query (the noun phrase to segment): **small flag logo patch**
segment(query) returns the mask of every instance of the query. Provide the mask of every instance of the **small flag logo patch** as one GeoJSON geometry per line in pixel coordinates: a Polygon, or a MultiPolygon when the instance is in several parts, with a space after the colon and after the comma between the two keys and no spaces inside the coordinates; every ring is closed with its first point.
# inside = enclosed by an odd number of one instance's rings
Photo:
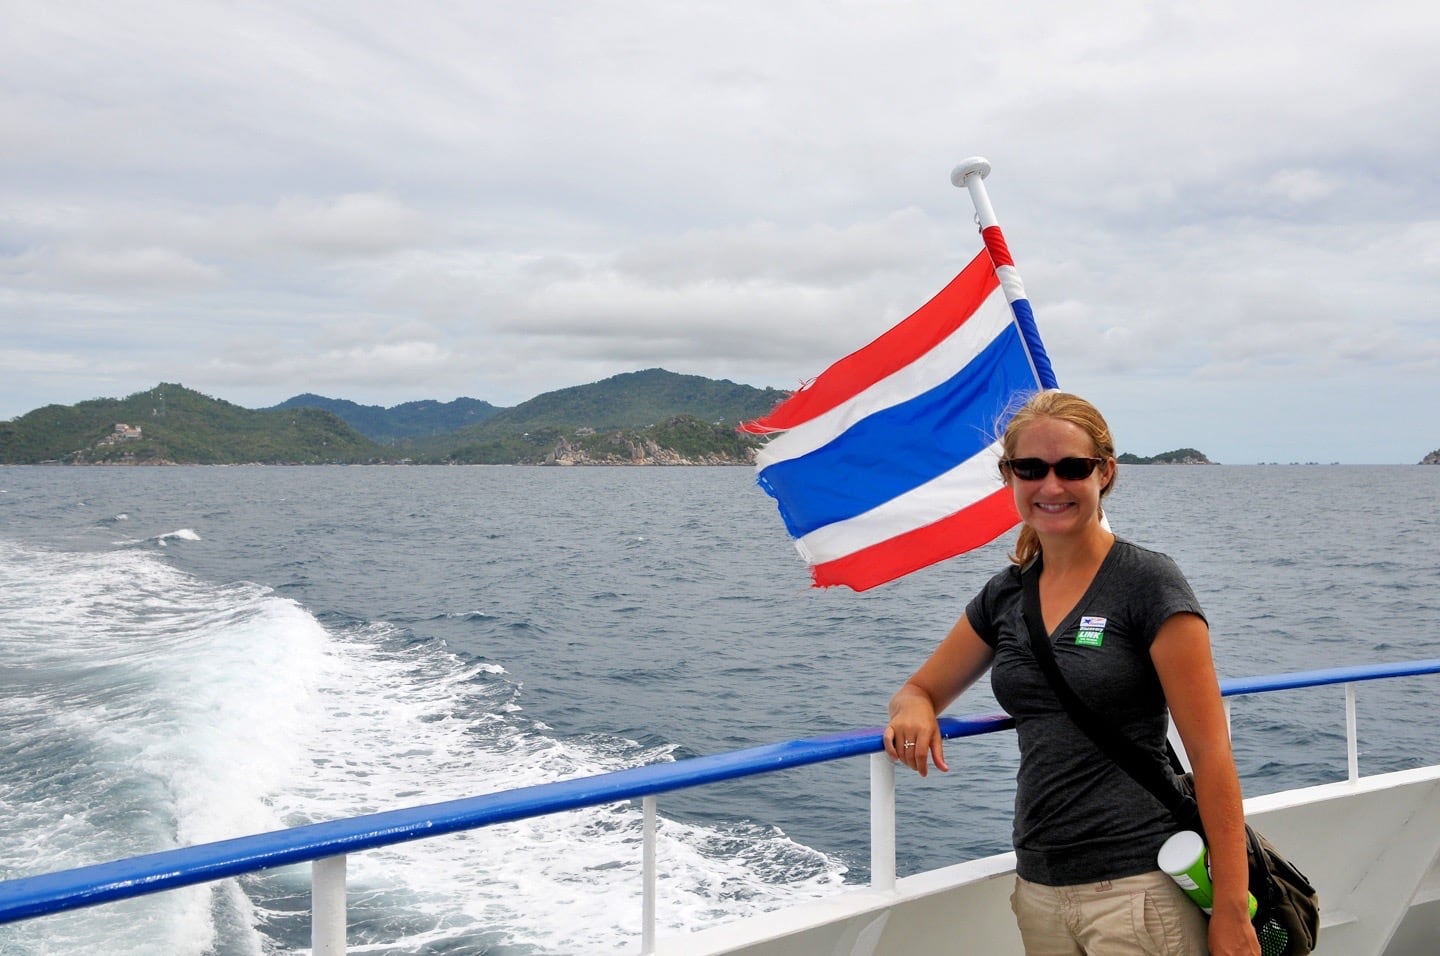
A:
{"type": "Polygon", "coordinates": [[[1101,647],[1103,643],[1104,631],[1107,624],[1107,618],[1098,616],[1082,616],[1075,642],[1076,646],[1101,647]]]}

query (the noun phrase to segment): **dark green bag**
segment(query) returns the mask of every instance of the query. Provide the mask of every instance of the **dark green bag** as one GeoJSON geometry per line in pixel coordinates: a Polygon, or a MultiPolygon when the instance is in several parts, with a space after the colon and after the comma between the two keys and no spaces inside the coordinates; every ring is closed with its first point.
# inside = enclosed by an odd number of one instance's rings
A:
{"type": "MultiPolygon", "coordinates": [[[[1305,875],[1288,860],[1264,837],[1247,824],[1246,831],[1250,891],[1259,905],[1253,920],[1264,956],[1304,956],[1314,951],[1319,931],[1319,896],[1305,875]]],[[[1179,777],[1183,800],[1195,808],[1193,774],[1186,772],[1179,777]]],[[[1198,808],[1194,809],[1190,824],[1180,815],[1186,811],[1170,807],[1184,825],[1199,828],[1198,808]]]]}

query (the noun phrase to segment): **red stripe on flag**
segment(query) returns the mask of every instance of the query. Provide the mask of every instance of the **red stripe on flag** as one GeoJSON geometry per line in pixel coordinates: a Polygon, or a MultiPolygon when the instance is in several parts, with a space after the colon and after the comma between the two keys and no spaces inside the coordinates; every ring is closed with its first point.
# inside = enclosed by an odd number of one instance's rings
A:
{"type": "Polygon", "coordinates": [[[991,226],[982,230],[982,235],[986,248],[995,267],[1008,266],[1015,266],[1005,239],[998,226],[991,226]]]}
{"type": "Polygon", "coordinates": [[[970,506],[931,524],[899,535],[843,557],[814,565],[811,570],[816,587],[844,585],[856,591],[862,591],[988,543],[1020,521],[1011,489],[1003,487],[970,506]]]}
{"type": "Polygon", "coordinates": [[[912,363],[943,341],[965,322],[1000,284],[988,257],[983,251],[973,259],[958,276],[917,311],[868,345],[838,361],[810,383],[780,403],[768,415],[740,425],[742,431],[759,434],[789,429],[819,416],[854,397],[866,388],[912,363]]]}

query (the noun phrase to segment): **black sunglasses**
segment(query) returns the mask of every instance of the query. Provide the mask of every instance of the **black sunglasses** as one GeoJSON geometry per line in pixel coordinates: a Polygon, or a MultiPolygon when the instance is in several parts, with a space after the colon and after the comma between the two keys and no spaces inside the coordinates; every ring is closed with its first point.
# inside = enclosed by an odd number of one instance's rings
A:
{"type": "Polygon", "coordinates": [[[1104,459],[1089,457],[1066,457],[1052,464],[1039,458],[1001,459],[1000,466],[1018,479],[1025,481],[1038,481],[1044,479],[1050,472],[1052,468],[1059,479],[1066,481],[1079,481],[1088,478],[1104,459]]]}

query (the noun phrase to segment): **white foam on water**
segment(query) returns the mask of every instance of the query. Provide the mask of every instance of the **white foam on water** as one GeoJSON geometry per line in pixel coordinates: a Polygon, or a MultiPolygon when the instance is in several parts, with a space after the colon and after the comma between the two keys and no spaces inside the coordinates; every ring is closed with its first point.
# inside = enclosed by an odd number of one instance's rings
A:
{"type": "MultiPolygon", "coordinates": [[[[613,738],[556,739],[539,721],[526,720],[519,689],[496,663],[466,661],[437,642],[414,642],[382,622],[329,632],[305,609],[254,584],[212,585],[179,572],[154,550],[127,549],[104,554],[53,554],[0,544],[0,876],[9,878],[323,820],[442,801],[669,760],[669,750],[613,738]],[[33,741],[32,746],[6,747],[6,739],[33,741]],[[70,762],[57,778],[55,761],[70,762]]],[[[354,951],[413,953],[425,945],[479,939],[549,952],[592,952],[639,946],[641,808],[627,802],[354,854],[348,861],[354,951]]],[[[297,944],[292,896],[307,892],[308,867],[247,879],[248,900],[233,880],[0,928],[0,953],[15,942],[23,952],[194,953],[258,954],[297,944]]],[[[837,891],[844,867],[762,825],[688,825],[662,817],[659,824],[660,928],[666,934],[837,891]]]]}
{"type": "MultiPolygon", "coordinates": [[[[0,750],[0,872],[12,878],[279,827],[267,799],[294,777],[299,757],[292,729],[314,706],[315,669],[324,664],[325,631],[297,606],[253,585],[214,587],[178,572],[150,552],[130,551],[96,554],[26,552],[0,543],[0,736],[27,742],[0,750]]],[[[215,945],[214,911],[249,907],[230,885],[203,886],[0,929],[0,941],[25,939],[25,952],[204,953],[215,945]]],[[[251,928],[246,939],[226,939],[227,952],[259,952],[261,936],[251,928]]]]}
{"type": "MultiPolygon", "coordinates": [[[[331,716],[316,726],[305,742],[312,763],[306,782],[276,796],[276,808],[298,823],[460,798],[670,760],[668,747],[645,749],[633,741],[599,738],[556,740],[541,723],[523,721],[514,684],[479,677],[497,672],[493,664],[466,664],[434,642],[396,650],[397,639],[376,625],[345,636],[329,648],[344,659],[343,685],[323,690],[331,716]]],[[[390,941],[413,953],[419,945],[489,933],[510,944],[530,944],[542,952],[594,952],[631,939],[638,945],[641,909],[641,809],[636,802],[560,814],[356,854],[347,863],[352,896],[380,898],[411,913],[413,924],[403,939],[390,941]]],[[[833,894],[843,882],[843,866],[786,838],[774,829],[742,823],[723,828],[685,824],[661,818],[657,850],[663,890],[660,923],[665,932],[679,932],[719,917],[733,918],[793,900],[833,894]]]]}
{"type": "MultiPolygon", "coordinates": [[[[182,528],[176,530],[155,535],[145,538],[119,540],[112,542],[114,546],[126,548],[151,545],[164,548],[169,546],[172,542],[193,542],[203,540],[197,532],[188,528],[182,528]]],[[[129,520],[128,515],[121,514],[114,517],[111,522],[116,523],[129,520]]]]}

